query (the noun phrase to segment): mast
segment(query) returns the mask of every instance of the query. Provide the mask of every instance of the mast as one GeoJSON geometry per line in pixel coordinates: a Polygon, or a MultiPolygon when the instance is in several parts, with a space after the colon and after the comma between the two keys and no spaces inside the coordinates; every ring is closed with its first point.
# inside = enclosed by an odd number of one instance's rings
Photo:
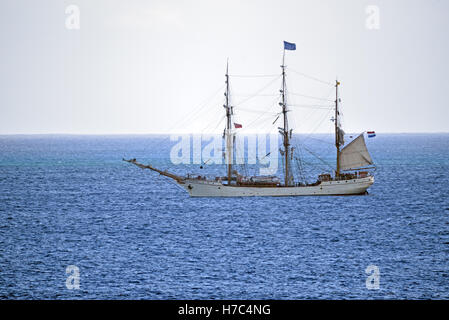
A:
{"type": "Polygon", "coordinates": [[[226,73],[225,78],[226,76],[226,83],[225,102],[226,116],[227,120],[226,127],[226,136],[227,158],[227,171],[228,185],[232,184],[231,183],[232,169],[232,161],[233,157],[232,150],[232,136],[231,132],[232,128],[232,108],[229,104],[229,82],[228,65],[227,61],[226,73]]]}
{"type": "Polygon", "coordinates": [[[339,130],[340,130],[338,121],[339,117],[338,102],[338,86],[340,85],[340,81],[339,83],[337,79],[336,82],[335,86],[336,90],[335,109],[335,145],[337,150],[336,167],[336,176],[337,180],[340,175],[340,134],[339,130]]]}
{"type": "Polygon", "coordinates": [[[290,142],[289,144],[288,126],[288,122],[287,111],[285,91],[286,87],[285,72],[285,48],[284,46],[283,57],[283,61],[281,66],[282,70],[282,87],[281,91],[282,95],[282,102],[280,103],[282,107],[283,119],[283,141],[284,147],[285,167],[285,186],[289,186],[289,150],[290,142]]]}

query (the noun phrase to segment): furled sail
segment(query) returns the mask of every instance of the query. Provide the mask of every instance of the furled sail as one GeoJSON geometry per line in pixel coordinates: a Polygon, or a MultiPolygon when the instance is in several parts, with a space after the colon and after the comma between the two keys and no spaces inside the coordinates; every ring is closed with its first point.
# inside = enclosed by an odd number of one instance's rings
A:
{"type": "Polygon", "coordinates": [[[339,145],[344,145],[345,142],[344,139],[345,132],[339,127],[337,127],[338,133],[339,145]]]}
{"type": "Polygon", "coordinates": [[[373,161],[367,149],[363,133],[362,133],[341,150],[340,155],[340,170],[347,170],[355,168],[359,168],[365,166],[373,164],[373,161]]]}

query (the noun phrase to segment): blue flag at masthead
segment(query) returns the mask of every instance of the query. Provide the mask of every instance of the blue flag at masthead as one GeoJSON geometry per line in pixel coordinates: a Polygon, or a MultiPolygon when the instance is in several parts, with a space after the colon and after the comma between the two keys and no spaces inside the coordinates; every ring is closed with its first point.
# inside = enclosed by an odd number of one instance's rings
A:
{"type": "Polygon", "coordinates": [[[284,49],[287,50],[296,50],[296,45],[295,43],[291,43],[284,41],[284,49]]]}

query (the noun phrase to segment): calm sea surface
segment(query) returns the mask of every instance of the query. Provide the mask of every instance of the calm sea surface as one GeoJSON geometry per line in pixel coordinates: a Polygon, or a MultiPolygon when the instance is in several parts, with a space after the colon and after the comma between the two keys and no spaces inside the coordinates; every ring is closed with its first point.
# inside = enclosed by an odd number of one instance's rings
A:
{"type": "MultiPolygon", "coordinates": [[[[366,141],[377,166],[376,179],[367,196],[263,198],[192,198],[168,179],[121,161],[122,157],[132,157],[178,173],[197,172],[223,173],[221,166],[213,165],[201,171],[198,165],[170,165],[169,150],[175,143],[163,136],[0,136],[0,299],[320,299],[410,299],[449,298],[449,134],[409,134],[379,135],[366,141]],[[371,291],[366,288],[366,267],[374,264],[380,269],[380,289],[371,291]],[[80,290],[66,289],[66,268],[70,264],[80,268],[80,290]]],[[[324,135],[307,140],[308,148],[325,155],[323,160],[332,163],[332,138],[324,135]]],[[[323,162],[304,154],[308,176],[318,173],[323,162]]]]}

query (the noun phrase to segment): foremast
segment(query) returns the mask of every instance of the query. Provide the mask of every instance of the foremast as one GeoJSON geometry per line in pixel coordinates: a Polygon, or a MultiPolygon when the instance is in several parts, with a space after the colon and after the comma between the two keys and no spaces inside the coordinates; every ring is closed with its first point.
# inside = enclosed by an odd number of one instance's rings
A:
{"type": "Polygon", "coordinates": [[[233,109],[230,105],[230,101],[229,94],[230,94],[229,81],[228,64],[227,62],[225,79],[226,86],[225,99],[225,103],[224,107],[226,110],[226,127],[225,131],[226,135],[226,149],[227,177],[228,185],[230,185],[232,180],[232,175],[233,145],[232,122],[233,109]]]}

